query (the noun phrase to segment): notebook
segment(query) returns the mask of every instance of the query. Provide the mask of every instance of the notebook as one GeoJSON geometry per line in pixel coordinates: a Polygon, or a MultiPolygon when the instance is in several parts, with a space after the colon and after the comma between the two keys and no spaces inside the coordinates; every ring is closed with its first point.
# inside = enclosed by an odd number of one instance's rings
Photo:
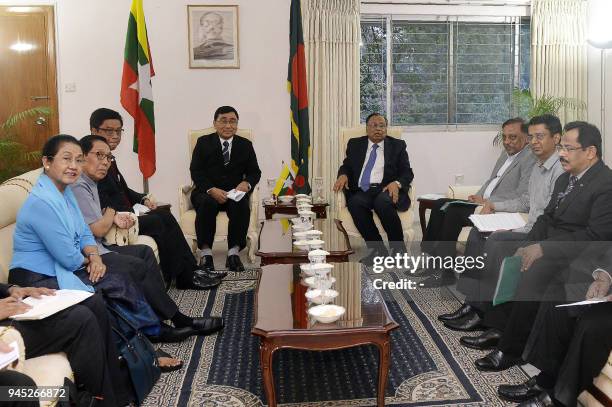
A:
{"type": "Polygon", "coordinates": [[[501,264],[499,277],[493,298],[493,305],[496,306],[512,300],[514,297],[521,275],[522,258],[518,256],[505,257],[501,264]]]}
{"type": "Polygon", "coordinates": [[[55,295],[47,296],[41,296],[40,298],[28,297],[23,300],[23,302],[31,306],[31,309],[24,313],[11,316],[10,318],[16,320],[38,320],[43,319],[67,308],[83,301],[93,295],[93,293],[79,290],[56,290],[55,295]]]}
{"type": "Polygon", "coordinates": [[[481,232],[494,232],[498,230],[512,230],[524,227],[527,223],[519,213],[506,213],[502,212],[502,213],[479,215],[474,214],[469,216],[469,218],[477,229],[481,232]]]}
{"type": "Polygon", "coordinates": [[[0,370],[4,368],[15,361],[19,358],[19,353],[18,346],[16,341],[14,341],[9,344],[7,344],[11,347],[11,351],[4,353],[0,352],[0,370]]]}

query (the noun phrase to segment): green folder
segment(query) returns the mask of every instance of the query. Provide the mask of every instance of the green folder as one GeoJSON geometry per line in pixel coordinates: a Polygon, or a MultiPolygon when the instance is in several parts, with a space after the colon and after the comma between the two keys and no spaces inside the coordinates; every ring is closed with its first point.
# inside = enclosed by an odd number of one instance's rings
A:
{"type": "Polygon", "coordinates": [[[512,300],[514,298],[517,287],[521,277],[522,258],[518,256],[505,257],[501,264],[499,277],[493,298],[493,305],[496,306],[512,300]]]}

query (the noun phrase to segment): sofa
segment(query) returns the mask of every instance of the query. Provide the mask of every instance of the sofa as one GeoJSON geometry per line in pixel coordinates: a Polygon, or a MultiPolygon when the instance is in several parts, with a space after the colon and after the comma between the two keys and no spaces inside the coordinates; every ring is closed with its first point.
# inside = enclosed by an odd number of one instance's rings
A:
{"type": "MultiPolygon", "coordinates": [[[[6,283],[13,250],[13,235],[17,213],[29,194],[34,184],[41,173],[41,169],[37,169],[7,180],[0,185],[0,282],[6,283]]],[[[10,342],[16,339],[20,347],[21,359],[16,369],[32,378],[38,386],[63,386],[65,376],[74,381],[72,369],[64,353],[51,354],[29,359],[24,359],[25,350],[23,346],[23,342],[17,330],[11,329],[9,334],[3,335],[3,340],[10,342]]],[[[40,405],[54,405],[54,402],[44,402],[40,405]]]]}

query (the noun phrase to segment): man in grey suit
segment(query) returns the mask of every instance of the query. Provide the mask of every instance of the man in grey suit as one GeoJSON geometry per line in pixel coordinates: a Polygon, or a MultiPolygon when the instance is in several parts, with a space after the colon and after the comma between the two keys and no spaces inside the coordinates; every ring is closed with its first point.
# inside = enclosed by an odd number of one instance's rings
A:
{"type": "MultiPolygon", "coordinates": [[[[502,128],[504,150],[500,155],[489,178],[476,194],[468,197],[468,201],[475,205],[457,204],[446,205],[451,199],[439,199],[432,210],[422,246],[423,251],[435,256],[455,256],[455,243],[463,227],[472,225],[468,218],[478,205],[490,206],[519,198],[527,193],[529,180],[536,159],[532,153],[527,141],[527,126],[522,118],[512,118],[503,123],[502,128]]],[[[435,273],[432,277],[424,282],[425,287],[435,287],[451,284],[455,281],[453,273],[435,273]]]]}

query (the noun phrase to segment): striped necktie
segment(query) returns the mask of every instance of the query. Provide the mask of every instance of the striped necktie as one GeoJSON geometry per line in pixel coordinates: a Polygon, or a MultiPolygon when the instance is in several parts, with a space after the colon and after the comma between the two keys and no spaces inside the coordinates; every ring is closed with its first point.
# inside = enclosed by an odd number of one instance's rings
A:
{"type": "Polygon", "coordinates": [[[229,143],[228,141],[224,141],[223,144],[223,150],[222,150],[224,165],[226,166],[228,165],[230,160],[229,143]]]}
{"type": "Polygon", "coordinates": [[[578,179],[576,176],[570,176],[568,184],[565,190],[565,191],[559,193],[557,197],[557,203],[556,208],[559,208],[558,207],[563,200],[573,189],[578,179]]]}

